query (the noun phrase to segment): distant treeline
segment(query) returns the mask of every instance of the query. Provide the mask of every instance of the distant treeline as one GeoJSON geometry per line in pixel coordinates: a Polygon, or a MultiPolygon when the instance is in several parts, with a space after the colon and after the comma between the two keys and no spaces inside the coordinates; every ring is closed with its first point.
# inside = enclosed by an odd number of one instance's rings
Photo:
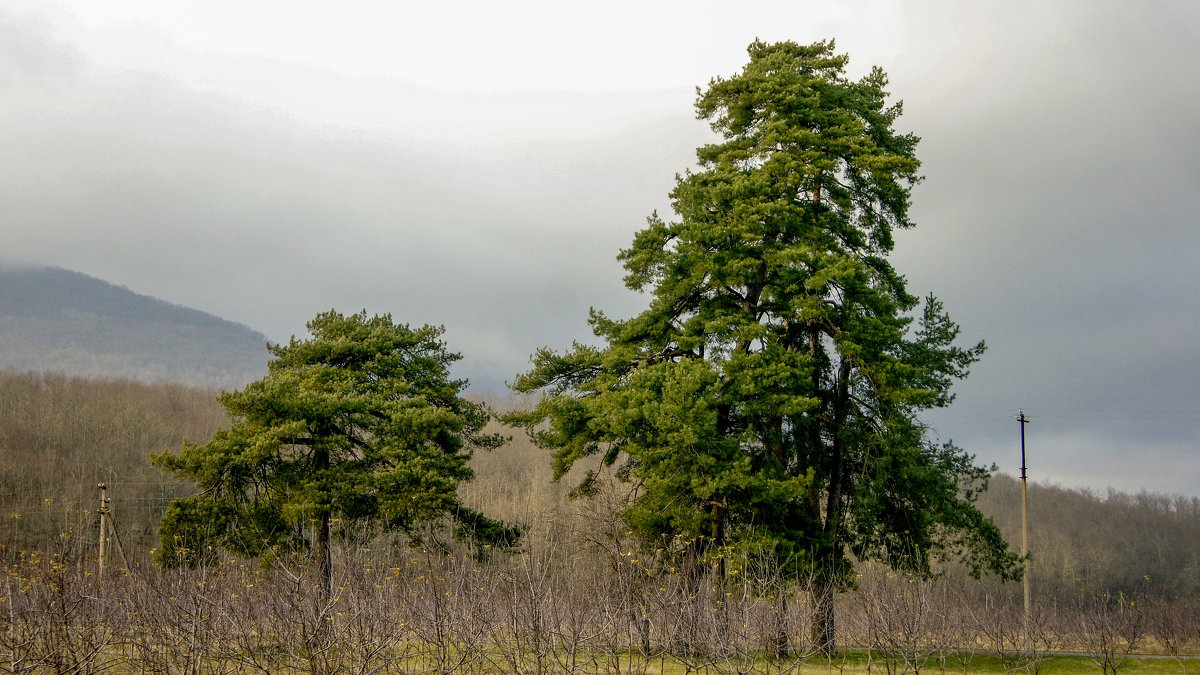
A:
{"type": "Polygon", "coordinates": [[[94,548],[96,533],[88,529],[96,523],[99,494],[97,483],[107,483],[121,535],[133,549],[143,551],[155,543],[158,520],[170,499],[185,495],[190,487],[169,481],[149,460],[149,454],[180,446],[184,440],[205,441],[226,421],[224,411],[215,401],[216,392],[167,383],[150,385],[129,380],[96,380],[53,374],[0,372],[0,512],[3,516],[0,543],[39,548],[66,534],[88,540],[94,548]]]}
{"type": "MultiPolygon", "coordinates": [[[[1030,571],[1034,587],[1055,593],[1096,589],[1128,594],[1148,589],[1170,597],[1200,598],[1200,498],[1148,493],[1129,494],[1111,489],[1099,492],[1031,483],[1028,494],[1029,526],[1029,548],[1033,556],[1030,571]]],[[[980,500],[982,510],[993,518],[1009,542],[1019,546],[1021,530],[1019,479],[1006,475],[995,475],[980,500]]]]}
{"type": "MultiPolygon", "coordinates": [[[[95,547],[99,482],[107,483],[115,522],[129,556],[145,560],[148,550],[157,545],[157,521],[170,500],[188,493],[190,486],[171,481],[149,462],[150,454],[179,448],[184,441],[203,442],[228,421],[215,399],[217,392],[174,384],[148,384],[127,380],[95,380],[61,375],[0,372],[0,543],[9,549],[60,546],[64,533],[76,540],[81,551],[95,547]]],[[[1034,591],[1043,596],[1069,596],[1081,590],[1131,594],[1148,592],[1169,597],[1200,598],[1200,499],[1152,494],[1096,493],[1034,483],[1029,494],[1034,591]]],[[[559,530],[592,527],[568,521],[590,511],[568,508],[567,483],[551,484],[547,458],[519,432],[509,432],[514,438],[508,446],[473,459],[476,479],[463,488],[465,500],[489,513],[524,526],[530,537],[552,537],[559,530]]],[[[1020,542],[1019,483],[1012,477],[997,474],[979,502],[1012,543],[1020,542]]]]}

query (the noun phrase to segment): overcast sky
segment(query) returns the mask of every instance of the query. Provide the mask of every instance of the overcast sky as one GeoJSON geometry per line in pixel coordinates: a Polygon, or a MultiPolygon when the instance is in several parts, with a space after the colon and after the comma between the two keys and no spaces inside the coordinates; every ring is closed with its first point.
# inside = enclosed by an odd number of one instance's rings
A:
{"type": "Polygon", "coordinates": [[[692,114],[696,86],[741,70],[750,41],[836,39],[856,77],[880,64],[906,109],[899,126],[920,136],[925,181],[913,191],[916,229],[899,235],[894,261],[915,294],[937,293],[970,341],[985,339],[990,347],[950,409],[930,417],[936,434],[1015,474],[1019,461],[1017,408],[1027,412],[1030,476],[1067,486],[1200,493],[1200,2],[798,2],[531,2],[247,2],[243,0],[0,0],[0,262],[61,266],[246,324],[277,341],[304,334],[304,323],[321,310],[389,312],[400,322],[442,324],[474,391],[500,391],[536,348],[588,338],[588,307],[627,317],[646,301],[624,289],[616,256],[654,210],[669,214],[668,191],[712,132],[692,114]]]}

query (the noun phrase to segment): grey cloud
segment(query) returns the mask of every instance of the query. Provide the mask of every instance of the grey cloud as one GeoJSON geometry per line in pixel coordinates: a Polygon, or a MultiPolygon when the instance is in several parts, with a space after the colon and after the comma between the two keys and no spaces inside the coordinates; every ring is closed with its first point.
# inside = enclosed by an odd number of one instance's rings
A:
{"type": "Polygon", "coordinates": [[[1200,116],[1200,91],[1186,85],[1200,54],[1196,39],[1200,11],[1190,4],[1148,3],[1135,12],[1109,5],[1010,5],[985,17],[995,41],[957,45],[969,53],[971,82],[940,98],[931,92],[939,83],[932,72],[908,79],[908,123],[924,138],[921,149],[927,181],[914,193],[918,230],[902,235],[897,263],[917,288],[935,290],[970,337],[987,339],[992,348],[965,383],[955,407],[930,417],[939,433],[1015,471],[1017,428],[1012,416],[1020,406],[1040,418],[1029,431],[1044,436],[1056,478],[1074,485],[1109,481],[1129,490],[1141,486],[1196,494],[1199,490],[1195,436],[1200,417],[1200,324],[1191,318],[1200,290],[1200,202],[1194,188],[1200,181],[1200,137],[1192,121],[1200,116]]]}
{"type": "Polygon", "coordinates": [[[533,349],[587,335],[585,320],[589,305],[631,309],[615,257],[653,206],[661,206],[676,164],[664,146],[688,154],[706,131],[683,114],[671,122],[649,120],[622,133],[598,130],[590,137],[523,143],[435,143],[397,128],[390,136],[310,125],[279,110],[243,107],[228,97],[190,90],[156,74],[100,72],[48,97],[30,97],[20,84],[8,87],[23,104],[0,112],[0,216],[5,224],[4,256],[13,261],[62,265],[245,323],[280,341],[303,331],[303,322],[322,309],[390,311],[398,320],[446,325],[451,346],[466,354],[462,369],[483,387],[495,389],[523,367],[533,349]]]}
{"type": "MultiPolygon", "coordinates": [[[[229,71],[230,87],[200,90],[159,74],[103,71],[32,22],[0,23],[0,221],[5,259],[67,267],[248,324],[278,340],[303,331],[304,321],[323,309],[386,311],[403,321],[446,324],[448,343],[466,356],[459,370],[481,389],[499,389],[540,345],[560,348],[589,336],[585,322],[589,305],[620,317],[637,311],[646,300],[623,289],[616,256],[654,208],[666,214],[673,175],[689,166],[708,129],[692,118],[690,90],[614,95],[445,93],[379,80],[357,82],[259,59],[218,66],[229,71]],[[299,97],[287,82],[306,82],[326,97],[299,97]]],[[[1188,3],[1150,2],[1136,8],[1095,3],[912,3],[904,9],[903,45],[884,66],[907,110],[901,124],[920,135],[926,181],[913,192],[916,229],[899,234],[895,263],[915,293],[936,292],[963,327],[965,340],[986,339],[991,347],[951,408],[929,416],[936,434],[1015,471],[1018,406],[1035,416],[1029,430],[1040,476],[1076,485],[1200,493],[1196,433],[1200,418],[1200,324],[1193,317],[1200,292],[1200,131],[1200,92],[1193,85],[1200,11],[1188,3]]],[[[851,21],[843,47],[861,72],[872,62],[869,40],[856,44],[851,21]]]]}
{"type": "Polygon", "coordinates": [[[57,88],[77,75],[83,64],[83,56],[70,45],[56,39],[49,24],[37,16],[17,15],[0,7],[0,87],[11,86],[22,86],[34,91],[45,88],[57,88]]]}

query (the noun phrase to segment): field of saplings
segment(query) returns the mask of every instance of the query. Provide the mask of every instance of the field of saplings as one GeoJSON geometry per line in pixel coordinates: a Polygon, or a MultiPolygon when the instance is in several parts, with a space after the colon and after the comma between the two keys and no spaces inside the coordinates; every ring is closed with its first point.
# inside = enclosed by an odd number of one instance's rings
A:
{"type": "MultiPolygon", "coordinates": [[[[1152,495],[1094,494],[1035,485],[1031,493],[1032,607],[1025,614],[1020,583],[975,580],[950,561],[926,578],[900,573],[872,560],[858,561],[850,587],[837,594],[835,654],[821,654],[813,638],[814,580],[782,575],[787,562],[698,541],[678,544],[702,554],[684,559],[633,536],[620,515],[631,486],[615,481],[602,484],[591,499],[568,499],[570,481],[553,482],[545,455],[515,431],[511,443],[473,458],[474,479],[460,489],[464,503],[522,528],[522,538],[513,548],[474,546],[434,523],[404,536],[378,531],[344,531],[334,544],[332,593],[315,583],[308,557],[300,550],[247,558],[216,551],[195,566],[163,567],[152,563],[158,519],[171,499],[191,493],[152,467],[148,455],[206,439],[226,420],[212,393],[175,386],[11,374],[0,376],[0,556],[6,571],[0,594],[0,670],[7,672],[467,672],[665,672],[764,673],[816,668],[858,672],[1099,670],[1196,669],[1200,644],[1199,508],[1195,500],[1152,495]],[[100,482],[107,485],[106,568],[100,569],[100,482]]],[[[980,503],[1012,541],[1019,515],[1015,480],[998,475],[980,503]]]]}

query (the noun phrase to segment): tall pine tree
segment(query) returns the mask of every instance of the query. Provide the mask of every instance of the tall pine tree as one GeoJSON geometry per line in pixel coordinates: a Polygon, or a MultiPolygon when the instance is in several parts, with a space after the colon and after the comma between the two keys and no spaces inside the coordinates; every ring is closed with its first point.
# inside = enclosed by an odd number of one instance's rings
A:
{"type": "Polygon", "coordinates": [[[657,546],[672,547],[695,574],[707,546],[775,559],[792,579],[808,579],[816,609],[813,638],[820,649],[833,650],[833,593],[851,582],[851,558],[880,558],[897,568],[928,575],[933,556],[959,552],[976,575],[988,569],[1008,578],[1021,572],[998,531],[971,503],[989,474],[958,448],[928,441],[920,417],[922,411],[951,403],[950,387],[983,352],[983,345],[956,347],[959,330],[932,295],[921,304],[888,261],[895,228],[909,228],[909,189],[918,180],[917,137],[893,129],[902,107],[886,103],[886,75],[878,68],[856,82],[845,77],[846,56],[835,54],[833,41],[809,45],[753,43],[743,72],[698,91],[697,111],[724,140],[698,149],[699,169],[679,176],[671,197],[677,220],[652,217],[621,255],[629,288],[650,294],[649,308],[629,320],[612,320],[593,310],[590,322],[603,347],[576,345],[564,354],[542,349],[513,384],[516,391],[544,393],[535,408],[508,418],[527,427],[539,444],[552,450],[556,475],[561,476],[583,457],[602,453],[603,464],[639,487],[623,514],[632,528],[657,546]]]}
{"type": "Polygon", "coordinates": [[[308,323],[311,339],[270,346],[269,375],[239,391],[222,394],[220,400],[232,418],[231,428],[217,432],[208,442],[154,457],[155,463],[178,476],[196,481],[199,494],[171,503],[161,523],[162,546],[156,555],[163,564],[197,563],[214,545],[248,557],[294,550],[311,555],[322,590],[331,587],[331,541],[338,529],[371,526],[413,532],[424,523],[444,521],[466,536],[491,543],[513,542],[516,531],[460,504],[456,488],[473,475],[467,463],[475,449],[494,448],[506,439],[481,431],[490,418],[485,409],[460,397],[467,382],[450,378],[448,366],[460,357],[446,350],[439,327],[395,325],[390,316],[342,315],[330,310],[308,323]]]}

